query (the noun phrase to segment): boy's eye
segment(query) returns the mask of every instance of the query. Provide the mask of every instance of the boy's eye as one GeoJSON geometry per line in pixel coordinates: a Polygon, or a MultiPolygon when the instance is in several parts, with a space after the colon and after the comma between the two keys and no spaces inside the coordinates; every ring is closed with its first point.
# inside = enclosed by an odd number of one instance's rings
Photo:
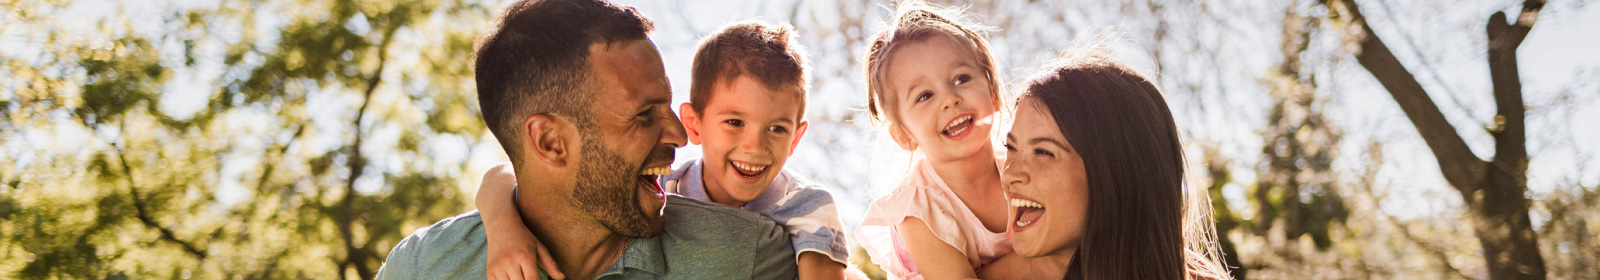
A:
{"type": "Polygon", "coordinates": [[[931,91],[925,91],[921,93],[916,97],[915,102],[919,102],[924,101],[930,99],[933,95],[931,91]]]}
{"type": "Polygon", "coordinates": [[[1048,156],[1051,157],[1055,157],[1055,153],[1042,149],[1035,149],[1034,152],[1035,154],[1048,156]]]}
{"type": "Polygon", "coordinates": [[[739,119],[728,119],[730,120],[725,120],[724,123],[736,127],[743,127],[744,125],[743,121],[739,119]]]}
{"type": "Polygon", "coordinates": [[[972,79],[971,75],[963,74],[956,76],[954,83],[956,85],[961,85],[966,83],[972,80],[972,79]]]}
{"type": "Polygon", "coordinates": [[[789,130],[787,128],[780,126],[772,126],[767,129],[771,132],[778,133],[785,133],[789,130]]]}

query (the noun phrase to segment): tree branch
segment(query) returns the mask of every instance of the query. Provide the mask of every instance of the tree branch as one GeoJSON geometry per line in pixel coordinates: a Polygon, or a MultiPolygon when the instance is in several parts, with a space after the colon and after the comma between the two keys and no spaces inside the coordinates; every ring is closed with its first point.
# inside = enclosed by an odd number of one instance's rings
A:
{"type": "Polygon", "coordinates": [[[369,257],[364,251],[366,246],[356,246],[353,234],[354,219],[356,210],[353,205],[356,194],[354,185],[363,172],[366,165],[365,159],[361,156],[362,135],[360,127],[376,89],[382,83],[382,75],[386,66],[388,47],[398,26],[386,30],[378,46],[378,66],[367,81],[362,104],[358,109],[357,116],[352,122],[354,130],[349,159],[346,164],[351,173],[346,183],[344,196],[340,201],[343,221],[339,221],[338,225],[347,253],[346,259],[340,266],[350,265],[355,267],[360,278],[365,279],[371,279],[375,277],[375,273],[364,260],[369,257]]]}
{"type": "MultiPolygon", "coordinates": [[[[154,219],[148,212],[144,203],[143,199],[139,193],[138,188],[125,155],[125,143],[113,143],[113,147],[120,164],[124,179],[129,187],[129,193],[132,198],[131,201],[135,209],[135,217],[145,226],[156,229],[160,233],[159,240],[164,240],[178,245],[187,253],[195,257],[200,261],[204,261],[209,255],[203,250],[189,242],[177,238],[174,231],[163,226],[154,219]]],[[[119,123],[119,131],[125,131],[125,120],[119,123]]],[[[118,142],[124,142],[120,138],[118,142]]]]}
{"type": "MultiPolygon", "coordinates": [[[[1487,163],[1475,156],[1415,78],[1384,44],[1366,22],[1354,0],[1319,0],[1330,9],[1330,18],[1356,34],[1347,34],[1350,38],[1358,42],[1360,50],[1354,54],[1360,64],[1380,82],[1400,106],[1434,154],[1446,180],[1465,196],[1475,193],[1481,186],[1483,171],[1487,163]]],[[[1469,205],[1476,203],[1474,199],[1466,199],[1469,205]]]]}
{"type": "MultiPolygon", "coordinates": [[[[1487,22],[1486,31],[1489,41],[1488,56],[1489,68],[1493,85],[1493,96],[1496,101],[1497,113],[1494,119],[1494,127],[1489,130],[1496,140],[1496,153],[1492,160],[1492,172],[1505,173],[1505,178],[1520,179],[1515,185],[1525,187],[1528,158],[1526,150],[1525,118],[1526,108],[1524,104],[1516,53],[1517,49],[1527,36],[1537,18],[1537,14],[1545,4],[1543,0],[1526,1],[1517,22],[1507,24],[1505,12],[1495,12],[1487,22]]],[[[1505,190],[1501,192],[1519,192],[1522,190],[1505,190]]]]}

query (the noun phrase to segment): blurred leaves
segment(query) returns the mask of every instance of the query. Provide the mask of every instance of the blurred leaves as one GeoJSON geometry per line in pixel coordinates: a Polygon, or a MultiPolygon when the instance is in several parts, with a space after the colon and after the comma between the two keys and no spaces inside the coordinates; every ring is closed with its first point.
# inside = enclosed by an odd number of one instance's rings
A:
{"type": "Polygon", "coordinates": [[[461,212],[466,206],[461,188],[466,156],[435,157],[431,151],[441,143],[475,145],[484,133],[475,108],[470,79],[471,38],[488,23],[489,9],[479,4],[432,1],[223,1],[209,5],[84,1],[7,1],[0,8],[6,38],[25,38],[29,43],[1,52],[0,110],[0,177],[9,182],[0,193],[0,278],[328,278],[371,278],[390,248],[413,229],[461,212]],[[90,11],[88,28],[75,17],[61,17],[65,11],[90,11]]]}

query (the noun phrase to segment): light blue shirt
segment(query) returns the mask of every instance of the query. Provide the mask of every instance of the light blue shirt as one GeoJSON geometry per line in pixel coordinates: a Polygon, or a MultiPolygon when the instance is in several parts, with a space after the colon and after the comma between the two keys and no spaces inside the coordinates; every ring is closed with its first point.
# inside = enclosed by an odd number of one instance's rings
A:
{"type": "MultiPolygon", "coordinates": [[[[784,227],[791,239],[796,260],[800,253],[809,251],[820,253],[841,264],[848,265],[848,253],[842,224],[832,196],[819,185],[805,180],[789,171],[783,169],[773,180],[762,194],[745,205],[742,209],[771,218],[784,227]]],[[[658,178],[665,186],[668,181],[678,181],[677,190],[678,195],[703,201],[711,201],[706,191],[703,179],[703,159],[696,159],[679,164],[671,174],[658,178]]]]}
{"type": "MultiPolygon", "coordinates": [[[[669,195],[663,213],[665,222],[662,234],[651,238],[632,239],[619,259],[603,272],[597,279],[796,279],[797,272],[788,236],[775,222],[759,215],[718,204],[669,195]]],[[[376,279],[486,279],[487,246],[482,221],[476,210],[417,230],[392,248],[376,279]]],[[[541,271],[541,279],[550,279],[541,271]]]]}

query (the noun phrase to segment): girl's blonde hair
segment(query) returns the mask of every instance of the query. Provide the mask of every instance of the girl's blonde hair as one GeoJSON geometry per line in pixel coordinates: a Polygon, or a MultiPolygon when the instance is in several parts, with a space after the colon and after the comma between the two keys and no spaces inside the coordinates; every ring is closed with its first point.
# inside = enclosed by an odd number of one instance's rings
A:
{"type": "Polygon", "coordinates": [[[897,123],[898,115],[894,110],[895,105],[886,86],[888,62],[890,56],[900,46],[913,42],[923,41],[935,35],[946,35],[958,42],[958,46],[970,52],[978,67],[983,71],[982,75],[989,81],[992,100],[996,111],[1000,109],[1002,87],[999,78],[997,63],[990,51],[989,43],[978,33],[988,29],[978,24],[967,22],[968,15],[961,9],[940,7],[920,1],[907,1],[898,4],[894,17],[887,23],[888,29],[881,32],[871,41],[863,62],[867,84],[868,102],[867,109],[875,124],[881,125],[897,123]]]}

